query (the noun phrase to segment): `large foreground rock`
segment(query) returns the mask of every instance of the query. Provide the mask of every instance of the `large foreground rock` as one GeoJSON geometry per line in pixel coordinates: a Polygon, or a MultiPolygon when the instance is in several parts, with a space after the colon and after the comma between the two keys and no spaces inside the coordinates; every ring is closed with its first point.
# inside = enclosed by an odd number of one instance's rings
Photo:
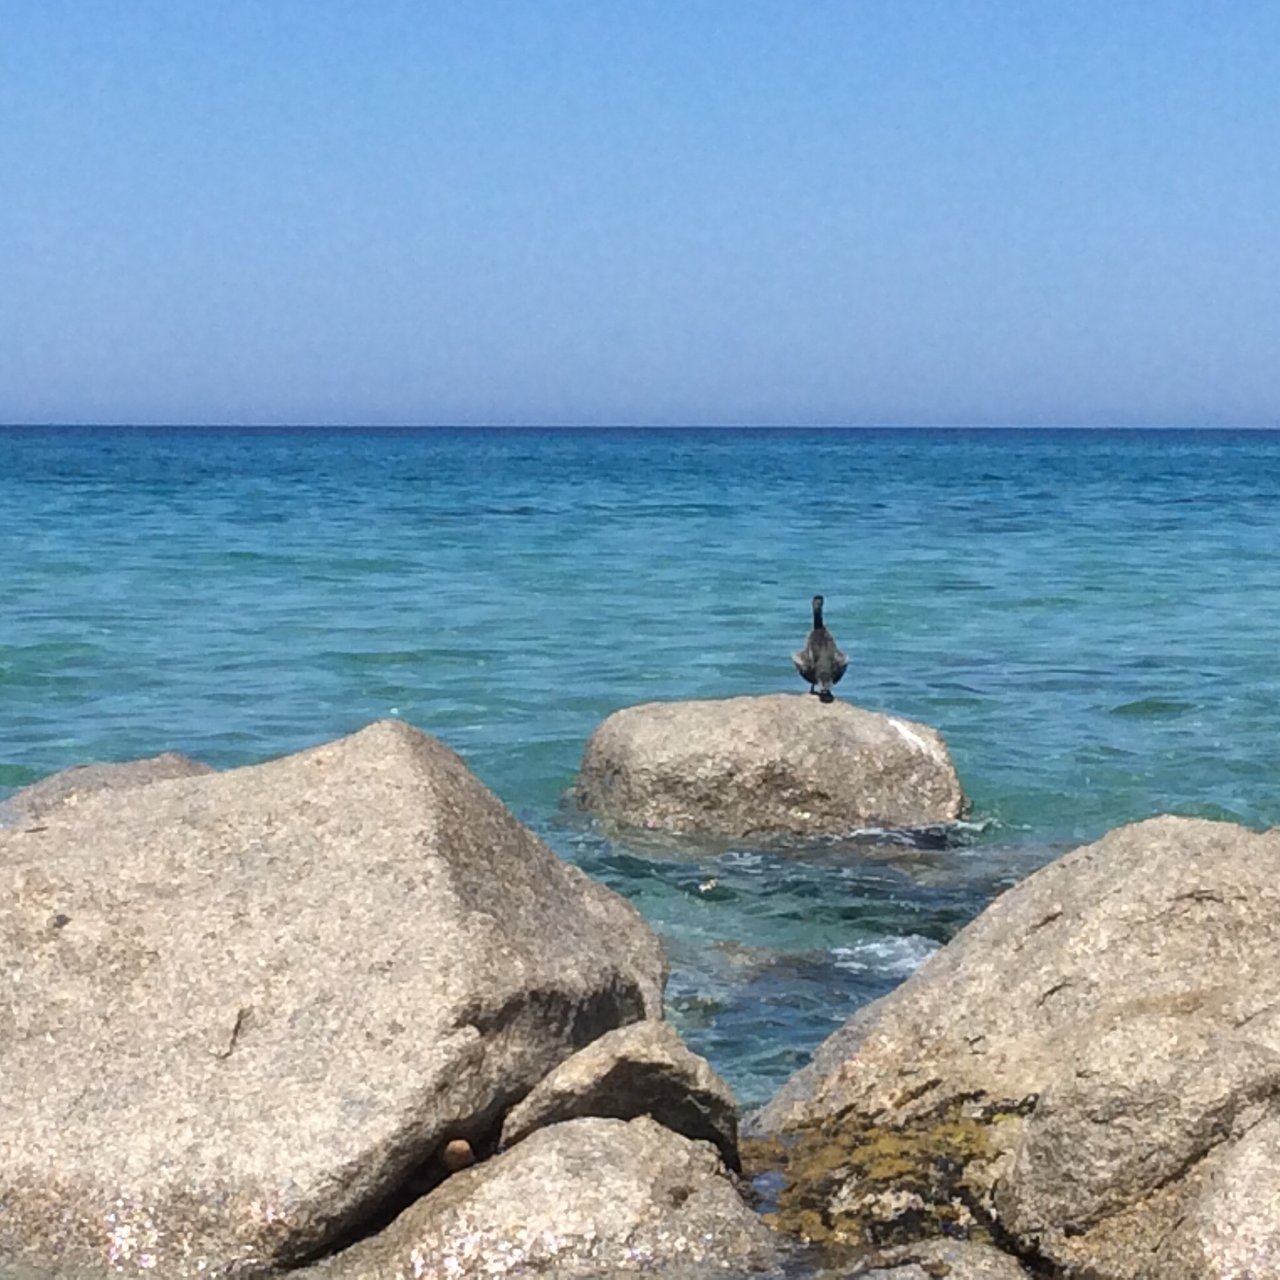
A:
{"type": "Polygon", "coordinates": [[[943,1231],[992,1236],[1013,1251],[1076,1276],[1153,1280],[1280,1275],[1280,902],[1280,830],[1261,835],[1227,824],[1164,817],[1121,829],[1038,872],[1000,898],[894,993],[860,1013],[758,1119],[754,1129],[791,1135],[789,1183],[781,1198],[780,1223],[814,1236],[877,1243],[943,1231]]]}
{"type": "Polygon", "coordinates": [[[670,1129],[692,1139],[714,1142],[727,1166],[736,1171],[740,1166],[737,1142],[737,1106],[731,1090],[703,1058],[691,1052],[671,1025],[647,1019],[605,1034],[553,1070],[505,1119],[501,1137],[502,1146],[511,1146],[541,1127],[584,1116],[629,1119],[647,1115],[670,1129]]]}
{"type": "Polygon", "coordinates": [[[214,772],[212,767],[180,754],[170,752],[148,758],[124,762],[82,765],[61,771],[19,790],[0,805],[0,826],[36,823],[53,811],[75,805],[88,796],[104,791],[127,790],[174,778],[200,776],[214,772]]]}
{"type": "Polygon", "coordinates": [[[454,1280],[534,1274],[584,1278],[643,1272],[679,1277],[772,1270],[780,1260],[779,1241],[734,1190],[712,1145],[688,1140],[643,1117],[630,1121],[586,1117],[538,1130],[508,1152],[458,1175],[412,1206],[378,1236],[361,1242],[316,1269],[315,1280],[454,1280]]]}
{"type": "Polygon", "coordinates": [[[383,722],[338,742],[255,767],[90,796],[47,814],[45,827],[0,834],[0,1266],[36,1265],[55,1275],[261,1273],[323,1252],[440,1176],[436,1151],[457,1136],[483,1151],[495,1141],[503,1113],[560,1061],[608,1029],[659,1013],[663,965],[657,940],[629,904],[559,859],[518,823],[448,748],[398,722],[383,722]]]}
{"type": "Polygon", "coordinates": [[[737,837],[760,833],[838,834],[862,827],[910,828],[946,823],[962,815],[966,802],[943,740],[933,728],[858,708],[839,700],[826,704],[809,695],[771,695],[720,700],[644,704],[614,713],[597,728],[586,747],[577,788],[578,804],[613,824],[695,835],[737,837]]]}

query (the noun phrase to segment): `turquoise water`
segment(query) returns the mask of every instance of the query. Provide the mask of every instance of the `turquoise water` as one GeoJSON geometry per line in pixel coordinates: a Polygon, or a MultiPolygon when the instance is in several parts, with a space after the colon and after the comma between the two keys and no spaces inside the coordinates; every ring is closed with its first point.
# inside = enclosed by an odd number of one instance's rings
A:
{"type": "Polygon", "coordinates": [[[1280,822],[1280,565],[1280,433],[984,431],[729,432],[293,432],[286,431],[0,430],[0,795],[70,764],[180,750],[222,767],[259,760],[347,732],[395,714],[447,740],[516,813],[560,851],[632,898],[664,935],[673,962],[670,1015],[751,1103],[763,1100],[856,1005],[890,988],[1004,887],[1061,850],[1162,810],[1225,817],[1260,827],[1280,822]],[[940,727],[974,803],[974,829],[951,849],[868,843],[783,852],[742,846],[717,852],[607,842],[562,803],[590,730],[613,709],[640,701],[802,689],[787,657],[804,636],[812,593],[827,595],[829,623],[852,659],[842,696],[940,727]]]}

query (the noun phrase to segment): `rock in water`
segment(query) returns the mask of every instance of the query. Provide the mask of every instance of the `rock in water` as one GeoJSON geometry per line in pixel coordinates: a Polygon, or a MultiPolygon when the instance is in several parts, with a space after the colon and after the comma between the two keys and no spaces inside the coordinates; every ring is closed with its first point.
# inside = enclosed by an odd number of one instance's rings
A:
{"type": "Polygon", "coordinates": [[[0,805],[0,825],[16,825],[37,822],[64,808],[74,808],[83,798],[99,792],[131,789],[172,778],[198,776],[214,772],[211,767],[180,754],[169,752],[157,756],[119,763],[81,765],[58,772],[18,791],[0,805]]]}
{"type": "Polygon", "coordinates": [[[771,695],[720,700],[644,704],[614,713],[597,728],[586,746],[577,789],[578,804],[612,824],[695,835],[737,837],[763,833],[840,834],[862,827],[911,828],[950,822],[960,817],[967,805],[944,741],[933,728],[837,702],[826,704],[806,695],[771,695]]]}
{"type": "Polygon", "coordinates": [[[736,1192],[711,1145],[689,1140],[644,1117],[628,1121],[585,1117],[538,1130],[508,1152],[459,1174],[409,1208],[380,1235],[358,1243],[307,1274],[307,1280],[467,1280],[472,1277],[549,1276],[590,1280],[640,1272],[676,1278],[772,1270],[780,1260],[780,1242],[736,1192]]]}
{"type": "Polygon", "coordinates": [[[1004,894],[895,992],[860,1012],[752,1124],[752,1130],[790,1135],[788,1183],[780,1198],[780,1223],[813,1234],[881,1244],[934,1232],[989,1234],[1046,1270],[1107,1280],[1175,1280],[1280,1274],[1280,1022],[1280,830],[1259,834],[1225,823],[1162,817],[1123,828],[1058,860],[1004,894]]]}
{"type": "Polygon", "coordinates": [[[656,938],[629,904],[557,857],[519,824],[448,748],[401,723],[382,721],[348,738],[263,765],[84,798],[42,829],[0,833],[0,1116],[0,1272],[28,1265],[75,1277],[145,1271],[165,1277],[264,1272],[319,1254],[392,1209],[448,1140],[494,1141],[503,1113],[563,1059],[609,1029],[659,1013],[664,961],[656,938]]]}
{"type": "Polygon", "coordinates": [[[671,1025],[648,1019],[607,1033],[557,1067],[507,1117],[501,1134],[504,1147],[517,1143],[537,1129],[570,1119],[587,1116],[626,1119],[647,1115],[672,1130],[693,1139],[714,1142],[729,1169],[739,1169],[736,1102],[728,1086],[704,1059],[689,1050],[671,1025]]]}

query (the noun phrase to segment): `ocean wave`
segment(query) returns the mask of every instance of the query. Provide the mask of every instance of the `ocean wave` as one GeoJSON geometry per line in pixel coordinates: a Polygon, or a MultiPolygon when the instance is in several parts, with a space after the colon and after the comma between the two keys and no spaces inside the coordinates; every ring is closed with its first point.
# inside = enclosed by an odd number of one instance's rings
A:
{"type": "Polygon", "coordinates": [[[836,967],[850,972],[903,977],[909,976],[939,947],[939,943],[918,934],[868,939],[851,945],[832,948],[830,952],[836,967]]]}

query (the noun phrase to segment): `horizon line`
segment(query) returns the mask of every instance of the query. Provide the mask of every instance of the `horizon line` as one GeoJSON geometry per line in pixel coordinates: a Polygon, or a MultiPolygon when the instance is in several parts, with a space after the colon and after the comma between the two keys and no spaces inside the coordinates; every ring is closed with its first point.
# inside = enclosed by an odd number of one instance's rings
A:
{"type": "Polygon", "coordinates": [[[355,430],[360,431],[629,431],[855,431],[867,430],[936,431],[1122,431],[1270,431],[1280,428],[1279,422],[1197,423],[1192,421],[1128,423],[1040,422],[1033,423],[985,422],[938,423],[922,422],[819,423],[768,424],[727,422],[705,423],[656,423],[634,422],[573,423],[556,422],[538,423],[443,423],[289,422],[39,421],[35,422],[0,422],[0,431],[43,430],[182,430],[205,431],[230,430],[263,431],[355,430]]]}

